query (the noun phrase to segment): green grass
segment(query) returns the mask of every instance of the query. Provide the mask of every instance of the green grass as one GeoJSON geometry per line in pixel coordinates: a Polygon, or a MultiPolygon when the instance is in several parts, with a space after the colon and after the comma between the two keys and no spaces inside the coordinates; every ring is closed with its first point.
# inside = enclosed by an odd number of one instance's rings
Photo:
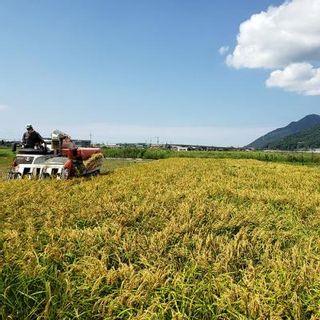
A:
{"type": "Polygon", "coordinates": [[[5,177],[8,170],[9,169],[14,157],[14,153],[12,152],[10,148],[0,148],[0,179],[2,179],[5,177]]]}

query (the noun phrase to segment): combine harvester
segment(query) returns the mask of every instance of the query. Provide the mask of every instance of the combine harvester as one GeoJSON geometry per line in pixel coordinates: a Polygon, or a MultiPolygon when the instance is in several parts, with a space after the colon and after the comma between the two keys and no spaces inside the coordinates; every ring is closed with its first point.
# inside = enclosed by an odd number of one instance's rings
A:
{"type": "MultiPolygon", "coordinates": [[[[8,179],[18,179],[27,178],[32,179],[36,178],[41,179],[49,178],[62,179],[69,179],[73,177],[94,176],[99,174],[104,158],[100,148],[93,148],[77,147],[71,140],[70,136],[60,131],[56,130],[51,133],[51,140],[49,140],[47,145],[42,145],[36,149],[23,148],[17,151],[17,153],[11,168],[8,174],[8,179]]],[[[13,151],[16,152],[16,146],[13,146],[13,151]]]]}

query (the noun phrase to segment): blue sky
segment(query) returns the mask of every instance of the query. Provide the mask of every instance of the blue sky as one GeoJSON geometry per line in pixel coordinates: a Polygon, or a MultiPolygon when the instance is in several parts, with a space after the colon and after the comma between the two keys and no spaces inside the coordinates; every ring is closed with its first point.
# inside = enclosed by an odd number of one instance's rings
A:
{"type": "MultiPolygon", "coordinates": [[[[279,47],[272,47],[273,35],[270,25],[287,26],[293,15],[301,11],[298,7],[300,0],[284,5],[283,1],[271,0],[214,1],[210,0],[114,0],[94,1],[72,0],[66,1],[2,0],[0,4],[0,139],[21,138],[26,123],[31,123],[44,136],[48,136],[53,129],[61,129],[76,138],[89,138],[90,134],[95,142],[120,142],[155,141],[157,136],[161,142],[186,143],[231,146],[241,146],[247,144],[264,133],[311,113],[319,113],[318,74],[317,63],[320,59],[310,50],[303,55],[298,36],[291,40],[278,39],[279,47]],[[259,48],[250,57],[248,47],[259,48]],[[240,29],[240,24],[246,21],[248,27],[240,29]],[[228,47],[223,54],[218,53],[221,47],[228,47]],[[287,51],[300,53],[289,57],[287,51]],[[300,83],[309,75],[308,82],[300,83]],[[265,51],[270,55],[263,60],[265,51]],[[272,4],[273,12],[267,10],[272,4]],[[250,19],[255,14],[257,19],[250,19]]],[[[319,52],[317,37],[318,25],[313,21],[312,29],[295,24],[291,29],[293,36],[303,30],[314,30],[315,36],[309,40],[319,52]]],[[[310,12],[318,11],[319,0],[304,0],[304,9],[308,4],[316,6],[310,12]]],[[[310,21],[306,11],[300,20],[310,21]]]]}

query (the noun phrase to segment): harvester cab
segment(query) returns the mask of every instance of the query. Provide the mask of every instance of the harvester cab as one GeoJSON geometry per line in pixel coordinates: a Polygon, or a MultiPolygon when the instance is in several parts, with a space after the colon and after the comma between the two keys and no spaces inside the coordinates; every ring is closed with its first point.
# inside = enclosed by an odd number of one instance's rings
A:
{"type": "Polygon", "coordinates": [[[91,176],[99,174],[103,161],[103,156],[100,148],[89,148],[79,147],[74,144],[71,139],[70,136],[58,130],[54,130],[51,135],[51,139],[45,140],[46,145],[38,147],[37,149],[22,148],[17,151],[13,148],[16,152],[16,156],[8,175],[8,179],[36,178],[41,179],[47,178],[66,179],[83,176],[91,176]]]}

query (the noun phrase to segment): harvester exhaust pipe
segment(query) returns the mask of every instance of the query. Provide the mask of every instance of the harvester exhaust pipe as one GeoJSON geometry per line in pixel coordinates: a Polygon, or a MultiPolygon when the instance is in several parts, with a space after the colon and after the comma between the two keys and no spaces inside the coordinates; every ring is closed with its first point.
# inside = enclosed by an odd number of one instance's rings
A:
{"type": "Polygon", "coordinates": [[[12,152],[16,152],[17,148],[17,143],[13,143],[11,148],[12,152]]]}

